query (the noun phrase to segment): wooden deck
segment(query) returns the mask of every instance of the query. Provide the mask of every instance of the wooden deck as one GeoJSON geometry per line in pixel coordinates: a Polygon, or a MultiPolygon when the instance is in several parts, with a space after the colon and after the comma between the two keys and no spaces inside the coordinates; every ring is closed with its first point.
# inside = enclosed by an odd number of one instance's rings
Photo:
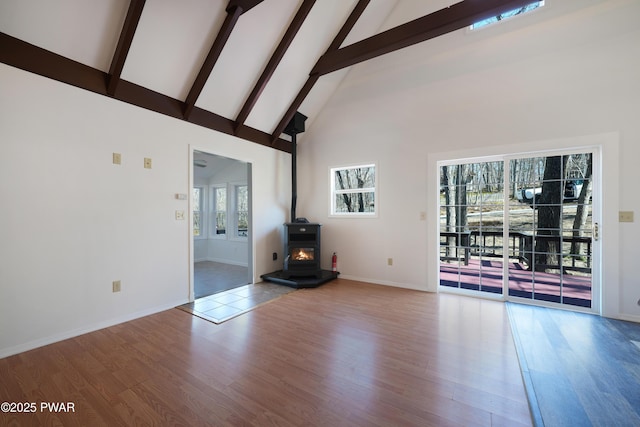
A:
{"type": "MultiPolygon", "coordinates": [[[[541,272],[529,271],[520,262],[509,262],[509,295],[519,297],[560,303],[590,308],[592,299],[591,280],[589,276],[573,274],[557,274],[541,272]]],[[[493,293],[502,293],[503,271],[503,263],[494,259],[487,259],[481,260],[472,256],[467,265],[461,262],[448,263],[440,262],[440,284],[444,286],[483,291],[493,293]]]]}

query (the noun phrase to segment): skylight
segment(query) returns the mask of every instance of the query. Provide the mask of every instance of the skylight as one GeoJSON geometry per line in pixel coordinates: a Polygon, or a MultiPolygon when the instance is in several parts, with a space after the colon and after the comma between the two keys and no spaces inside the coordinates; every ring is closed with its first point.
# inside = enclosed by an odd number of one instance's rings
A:
{"type": "Polygon", "coordinates": [[[484,27],[488,25],[496,23],[515,16],[520,15],[527,13],[544,6],[545,2],[544,0],[540,1],[535,1],[525,6],[520,7],[506,12],[502,14],[477,22],[471,25],[471,29],[476,29],[484,27]]]}

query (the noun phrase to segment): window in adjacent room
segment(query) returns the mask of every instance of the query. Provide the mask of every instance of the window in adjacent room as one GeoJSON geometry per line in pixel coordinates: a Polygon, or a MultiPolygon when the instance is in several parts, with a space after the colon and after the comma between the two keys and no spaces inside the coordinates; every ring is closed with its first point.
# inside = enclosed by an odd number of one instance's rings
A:
{"type": "Polygon", "coordinates": [[[471,25],[471,29],[476,29],[484,27],[488,25],[502,21],[509,18],[527,13],[537,9],[545,5],[545,0],[541,1],[535,1],[530,3],[526,5],[486,19],[475,23],[471,25]]]}
{"type": "Polygon", "coordinates": [[[236,211],[236,236],[246,238],[248,235],[248,185],[236,185],[235,187],[236,205],[235,203],[236,211]]]}
{"type": "Polygon", "coordinates": [[[213,233],[213,237],[226,237],[227,211],[227,190],[226,186],[212,187],[213,213],[213,219],[214,223],[212,229],[213,233]]]}
{"type": "Polygon", "coordinates": [[[194,237],[204,237],[203,222],[204,210],[203,212],[204,202],[204,192],[202,187],[194,187],[192,191],[193,218],[193,233],[194,237]]]}
{"type": "Polygon", "coordinates": [[[330,169],[331,201],[331,208],[330,215],[339,216],[376,216],[376,168],[375,164],[335,168],[330,169]]]}

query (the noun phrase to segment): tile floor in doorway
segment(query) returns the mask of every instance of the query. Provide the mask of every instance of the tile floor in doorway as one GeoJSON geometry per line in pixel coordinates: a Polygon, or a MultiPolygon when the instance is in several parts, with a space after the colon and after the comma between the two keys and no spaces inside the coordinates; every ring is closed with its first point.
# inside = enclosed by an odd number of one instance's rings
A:
{"type": "Polygon", "coordinates": [[[278,298],[297,289],[275,284],[262,282],[264,283],[251,284],[242,286],[195,300],[196,301],[179,306],[178,308],[209,321],[219,324],[230,319],[247,312],[265,303],[278,298]]]}

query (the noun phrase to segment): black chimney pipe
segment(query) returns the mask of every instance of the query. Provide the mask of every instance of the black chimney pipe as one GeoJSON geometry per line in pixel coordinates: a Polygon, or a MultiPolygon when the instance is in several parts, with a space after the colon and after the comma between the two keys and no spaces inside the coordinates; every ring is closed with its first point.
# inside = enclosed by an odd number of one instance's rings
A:
{"type": "Polygon", "coordinates": [[[292,183],[292,193],[290,221],[295,223],[296,219],[297,191],[297,138],[296,134],[291,135],[292,141],[291,163],[292,183]]]}
{"type": "Polygon", "coordinates": [[[304,124],[307,118],[307,117],[299,112],[296,112],[291,120],[284,129],[284,133],[292,137],[292,149],[291,153],[292,159],[292,192],[291,213],[290,222],[296,222],[297,187],[297,134],[305,131],[305,127],[304,124]]]}

